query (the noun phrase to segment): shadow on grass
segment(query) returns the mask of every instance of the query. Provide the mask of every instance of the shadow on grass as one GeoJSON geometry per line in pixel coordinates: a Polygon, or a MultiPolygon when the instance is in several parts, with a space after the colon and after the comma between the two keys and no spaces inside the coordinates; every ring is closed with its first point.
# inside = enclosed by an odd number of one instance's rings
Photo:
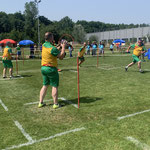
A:
{"type": "MultiPolygon", "coordinates": [[[[101,100],[104,98],[96,97],[80,97],[80,103],[93,103],[97,101],[101,100]]],[[[78,102],[78,98],[74,98],[76,99],[67,99],[66,101],[64,100],[59,100],[59,103],[61,107],[64,107],[68,105],[76,104],[77,106],[78,102]]],[[[45,105],[44,107],[50,107],[48,106],[52,107],[53,105],[53,101],[51,101],[51,102],[45,105]]]]}
{"type": "Polygon", "coordinates": [[[150,71],[146,70],[142,71],[144,72],[134,71],[132,72],[136,72],[141,74],[150,73],[150,71]]]}
{"type": "Polygon", "coordinates": [[[149,73],[150,73],[150,71],[145,70],[145,72],[144,70],[142,74],[149,73]]]}
{"type": "MultiPolygon", "coordinates": [[[[91,103],[93,103],[97,101],[101,100],[104,98],[96,97],[80,97],[80,103],[88,103],[86,104],[91,103]]],[[[78,98],[74,98],[76,99],[67,99],[66,101],[62,101],[61,99],[60,103],[61,104],[62,106],[62,107],[66,105],[79,104],[78,103],[78,98]],[[65,104],[65,105],[63,105],[61,103],[66,103],[65,104]]]]}
{"type": "Polygon", "coordinates": [[[22,75],[20,76],[25,78],[28,77],[32,77],[34,75],[22,75]]]}

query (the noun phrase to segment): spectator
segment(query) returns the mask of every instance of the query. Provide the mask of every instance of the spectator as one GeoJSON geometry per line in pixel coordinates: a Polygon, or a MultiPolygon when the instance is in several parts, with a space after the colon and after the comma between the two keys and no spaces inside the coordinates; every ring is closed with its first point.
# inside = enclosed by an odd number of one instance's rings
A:
{"type": "Polygon", "coordinates": [[[96,55],[97,47],[96,41],[94,41],[92,45],[92,56],[96,55]]]}
{"type": "Polygon", "coordinates": [[[114,53],[113,48],[114,48],[114,44],[112,44],[114,43],[110,44],[110,50],[112,53],[113,54],[114,53]]]}
{"type": "Polygon", "coordinates": [[[86,54],[89,55],[90,55],[90,53],[91,45],[89,41],[88,42],[86,48],[86,54]]]}
{"type": "Polygon", "coordinates": [[[68,46],[70,57],[74,57],[72,55],[73,48],[71,44],[68,45],[68,46]]]}
{"type": "Polygon", "coordinates": [[[34,58],[34,45],[30,45],[30,58],[34,58]]]}
{"type": "Polygon", "coordinates": [[[18,43],[16,48],[17,56],[18,59],[21,59],[21,49],[19,45],[19,43],[18,43]]]}

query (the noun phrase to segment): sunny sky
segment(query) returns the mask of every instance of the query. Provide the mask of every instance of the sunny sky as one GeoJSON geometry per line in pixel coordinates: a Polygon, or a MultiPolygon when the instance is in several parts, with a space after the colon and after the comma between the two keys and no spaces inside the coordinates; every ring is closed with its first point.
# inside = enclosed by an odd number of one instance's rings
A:
{"type": "MultiPolygon", "coordinates": [[[[150,8],[150,0],[97,0],[46,0],[41,0],[41,2],[39,5],[39,9],[40,15],[42,15],[48,18],[49,20],[54,21],[54,20],[58,21],[63,18],[63,17],[68,16],[75,22],[78,20],[95,21],[100,21],[106,23],[113,23],[117,24],[120,23],[131,24],[129,23],[140,24],[145,23],[149,24],[150,22],[150,12],[149,14],[150,8]]],[[[0,7],[0,11],[3,11],[7,13],[14,13],[20,10],[23,14],[25,2],[29,2],[32,0],[5,0],[1,3],[0,7]]]]}

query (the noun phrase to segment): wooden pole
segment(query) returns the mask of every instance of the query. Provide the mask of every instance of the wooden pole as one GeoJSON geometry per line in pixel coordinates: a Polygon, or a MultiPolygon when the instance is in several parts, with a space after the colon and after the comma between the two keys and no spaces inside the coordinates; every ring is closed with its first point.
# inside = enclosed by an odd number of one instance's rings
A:
{"type": "Polygon", "coordinates": [[[97,47],[97,69],[99,65],[99,49],[97,47]]]}
{"type": "Polygon", "coordinates": [[[23,67],[24,65],[24,48],[22,49],[23,51],[23,67]]]}
{"type": "Polygon", "coordinates": [[[17,59],[18,61],[18,56],[16,54],[16,72],[18,77],[18,62],[17,59]]]}
{"type": "Polygon", "coordinates": [[[80,92],[79,79],[79,58],[77,56],[77,79],[78,91],[78,107],[79,109],[80,99],[80,92]]]}

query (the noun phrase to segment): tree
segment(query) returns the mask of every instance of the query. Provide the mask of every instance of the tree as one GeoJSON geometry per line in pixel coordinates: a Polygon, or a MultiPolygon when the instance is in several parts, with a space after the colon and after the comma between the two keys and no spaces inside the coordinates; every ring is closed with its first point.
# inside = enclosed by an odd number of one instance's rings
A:
{"type": "Polygon", "coordinates": [[[27,1],[25,4],[25,9],[24,13],[25,17],[25,26],[26,38],[31,38],[31,40],[34,36],[34,31],[35,33],[34,28],[38,13],[38,8],[37,10],[36,3],[32,1],[28,3],[27,1]]]}
{"type": "Polygon", "coordinates": [[[0,12],[0,33],[3,33],[7,32],[7,33],[11,31],[11,26],[8,16],[5,12],[0,12]]]}
{"type": "Polygon", "coordinates": [[[86,34],[82,25],[79,24],[79,25],[76,24],[73,29],[73,37],[76,39],[74,40],[80,43],[82,43],[85,39],[85,34],[86,34]]]}
{"type": "Polygon", "coordinates": [[[17,12],[13,14],[8,14],[8,18],[10,22],[11,30],[15,30],[21,32],[25,31],[24,30],[25,21],[24,23],[25,20],[24,15],[21,14],[21,12],[17,12]]]}
{"type": "Polygon", "coordinates": [[[61,35],[60,34],[58,30],[57,29],[57,23],[54,23],[56,24],[45,26],[46,27],[41,27],[41,41],[44,42],[45,38],[44,40],[44,36],[46,32],[50,32],[53,33],[55,39],[54,39],[56,42],[57,43],[61,35]]]}
{"type": "Polygon", "coordinates": [[[95,35],[91,35],[89,38],[90,43],[92,43],[94,41],[98,42],[98,37],[95,35]]]}
{"type": "Polygon", "coordinates": [[[40,23],[41,23],[45,25],[46,26],[51,24],[54,23],[47,18],[43,16],[41,16],[39,17],[40,23]]]}
{"type": "Polygon", "coordinates": [[[73,30],[74,22],[67,16],[63,18],[58,22],[57,27],[61,35],[62,34],[68,33],[66,34],[71,34],[73,30]]]}

